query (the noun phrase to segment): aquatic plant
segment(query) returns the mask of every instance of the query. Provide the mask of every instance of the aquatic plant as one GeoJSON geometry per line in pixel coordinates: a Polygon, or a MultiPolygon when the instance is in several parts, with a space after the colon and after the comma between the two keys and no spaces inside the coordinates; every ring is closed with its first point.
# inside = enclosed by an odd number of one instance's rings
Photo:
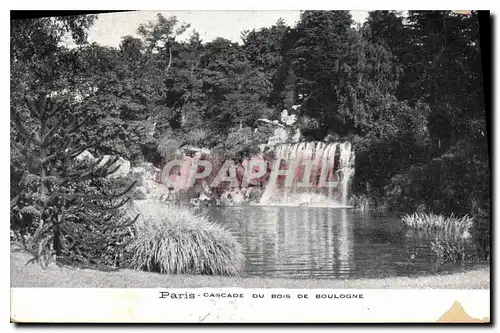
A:
{"type": "Polygon", "coordinates": [[[134,209],[141,214],[135,226],[135,239],[127,246],[127,251],[130,257],[130,267],[139,270],[155,271],[168,274],[239,275],[245,260],[240,245],[231,232],[216,224],[204,216],[194,214],[185,207],[172,206],[156,203],[135,203],[134,209]]]}
{"type": "Polygon", "coordinates": [[[350,197],[349,204],[353,207],[353,211],[364,213],[368,213],[373,206],[373,202],[372,201],[368,196],[360,195],[353,195],[350,197]]]}
{"type": "Polygon", "coordinates": [[[407,214],[402,217],[402,223],[412,228],[434,232],[438,232],[453,236],[460,238],[470,238],[470,230],[474,225],[474,219],[466,215],[461,217],[457,217],[452,214],[452,215],[448,217],[431,213],[415,213],[413,214],[407,214]]]}
{"type": "Polygon", "coordinates": [[[488,249],[481,249],[476,243],[469,240],[448,240],[437,238],[431,242],[431,249],[441,262],[463,263],[466,262],[489,262],[490,258],[489,251],[484,251],[488,249]]]}

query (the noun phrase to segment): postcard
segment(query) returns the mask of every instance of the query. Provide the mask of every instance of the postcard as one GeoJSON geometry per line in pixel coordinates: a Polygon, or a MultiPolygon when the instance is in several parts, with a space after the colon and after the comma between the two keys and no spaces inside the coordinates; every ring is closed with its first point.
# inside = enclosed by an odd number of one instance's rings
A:
{"type": "Polygon", "coordinates": [[[490,323],[491,229],[491,183],[489,73],[489,11],[468,10],[385,10],[163,11],[77,12],[11,12],[10,197],[11,322],[16,323],[356,323],[490,323]]]}

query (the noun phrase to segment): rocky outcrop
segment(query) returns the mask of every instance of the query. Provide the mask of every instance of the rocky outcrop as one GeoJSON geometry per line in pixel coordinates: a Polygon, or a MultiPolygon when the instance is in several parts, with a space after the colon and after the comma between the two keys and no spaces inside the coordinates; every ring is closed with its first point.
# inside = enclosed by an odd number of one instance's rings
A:
{"type": "Polygon", "coordinates": [[[155,182],[156,176],[161,170],[152,165],[152,163],[144,163],[139,166],[131,168],[130,172],[125,176],[132,181],[136,181],[136,187],[134,191],[134,199],[139,200],[146,200],[164,194],[168,193],[170,191],[165,187],[161,188],[161,184],[155,182]]]}
{"type": "MultiPolygon", "coordinates": [[[[299,142],[302,136],[297,121],[297,116],[293,114],[288,114],[288,110],[283,110],[279,122],[278,120],[258,119],[256,122],[256,126],[255,133],[261,133],[267,137],[267,143],[260,145],[261,151],[275,146],[289,142],[299,142]]],[[[294,110],[295,110],[299,107],[297,106],[294,110]]],[[[262,141],[265,142],[264,138],[262,141]]]]}
{"type": "MultiPolygon", "coordinates": [[[[152,163],[143,163],[135,167],[131,167],[131,162],[121,157],[119,157],[117,161],[110,166],[110,170],[118,169],[107,177],[111,179],[119,181],[122,179],[131,182],[135,181],[136,185],[132,191],[132,197],[136,200],[142,200],[155,199],[168,200],[171,191],[164,185],[156,181],[161,171],[160,169],[155,167],[152,163]]],[[[115,158],[114,156],[106,155],[101,159],[95,158],[89,151],[84,151],[74,159],[81,161],[99,162],[98,166],[101,167],[109,161],[115,158]]]]}

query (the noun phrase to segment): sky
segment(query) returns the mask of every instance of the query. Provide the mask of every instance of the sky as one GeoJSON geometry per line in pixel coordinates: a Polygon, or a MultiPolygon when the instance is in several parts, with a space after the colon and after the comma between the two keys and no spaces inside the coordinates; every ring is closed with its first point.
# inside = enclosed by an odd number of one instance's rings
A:
{"type": "MultiPolygon", "coordinates": [[[[244,30],[249,30],[272,26],[279,18],[283,18],[288,25],[293,26],[299,20],[300,12],[295,10],[293,11],[266,11],[263,10],[259,11],[144,11],[113,13],[99,14],[98,19],[89,32],[89,43],[95,42],[102,45],[118,47],[122,37],[128,35],[136,36],[137,29],[141,23],[145,23],[156,20],[156,14],[160,12],[166,17],[175,16],[183,23],[191,23],[191,29],[186,32],[181,40],[188,37],[194,28],[200,35],[200,38],[205,42],[211,41],[217,37],[222,37],[241,44],[241,32],[244,30]]],[[[368,15],[368,11],[351,11],[353,18],[356,22],[363,22],[368,15]]]]}

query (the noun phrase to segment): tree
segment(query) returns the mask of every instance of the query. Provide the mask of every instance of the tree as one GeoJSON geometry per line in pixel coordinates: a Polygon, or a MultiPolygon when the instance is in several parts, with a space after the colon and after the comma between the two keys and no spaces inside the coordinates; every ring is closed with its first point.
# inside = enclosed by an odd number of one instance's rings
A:
{"type": "Polygon", "coordinates": [[[141,25],[138,30],[141,39],[125,35],[118,49],[106,47],[95,44],[79,48],[74,52],[73,61],[66,62],[71,65],[66,71],[72,74],[71,90],[85,90],[86,94],[80,94],[81,98],[78,108],[84,108],[94,113],[92,132],[96,135],[100,134],[101,142],[94,148],[97,153],[123,156],[134,163],[143,161],[145,157],[155,150],[156,141],[160,135],[161,131],[175,122],[176,115],[173,90],[171,86],[173,76],[172,72],[177,44],[174,39],[189,26],[183,25],[177,28],[178,21],[176,17],[166,18],[159,14],[156,22],[141,25]]]}
{"type": "Polygon", "coordinates": [[[58,59],[57,55],[62,48],[60,44],[63,38],[67,36],[77,45],[85,45],[87,38],[87,32],[90,27],[97,18],[97,15],[82,15],[78,16],[49,17],[34,19],[11,20],[11,31],[10,39],[11,53],[10,57],[11,61],[11,92],[15,98],[19,92],[19,100],[23,100],[23,96],[38,89],[43,85],[45,89],[53,89],[53,85],[57,78],[59,73],[58,68],[58,59]]]}
{"type": "Polygon", "coordinates": [[[287,70],[289,62],[285,62],[285,55],[287,51],[287,41],[290,35],[291,28],[285,24],[284,20],[280,18],[274,25],[269,28],[264,27],[258,30],[246,31],[242,32],[243,48],[248,60],[262,72],[266,75],[266,77],[273,85],[273,90],[269,98],[268,104],[277,107],[279,111],[284,107],[283,84],[283,73],[287,70]]]}
{"type": "MultiPolygon", "coordinates": [[[[64,61],[62,55],[65,49],[61,44],[63,37],[68,36],[76,45],[85,45],[88,29],[98,16],[92,15],[82,15],[80,16],[50,17],[35,19],[11,20],[10,51],[10,105],[16,108],[24,107],[24,97],[36,98],[39,91],[45,90],[56,91],[62,91],[61,77],[70,75],[64,71],[64,61]]],[[[11,145],[11,196],[18,192],[18,186],[23,170],[27,167],[21,154],[22,144],[17,129],[11,121],[10,141],[11,145]]],[[[28,127],[32,125],[28,118],[24,124],[28,127]]]]}
{"type": "Polygon", "coordinates": [[[13,121],[24,143],[22,151],[28,167],[21,178],[20,191],[11,201],[11,227],[17,234],[17,238],[24,248],[32,254],[35,261],[44,266],[53,259],[66,262],[100,266],[116,264],[121,250],[127,241],[128,227],[136,221],[123,215],[120,209],[129,201],[127,195],[135,184],[130,185],[123,189],[118,190],[106,177],[116,171],[119,166],[114,166],[118,159],[90,161],[75,159],[90,145],[83,133],[86,120],[76,116],[41,93],[36,100],[26,99],[27,110],[12,108],[13,121]],[[27,128],[24,121],[28,117],[36,126],[27,128]]]}
{"type": "Polygon", "coordinates": [[[211,147],[217,144],[221,140],[225,140],[225,136],[231,131],[243,126],[252,126],[255,121],[267,112],[266,101],[272,86],[263,73],[253,66],[246,57],[240,46],[228,40],[219,38],[203,46],[197,41],[179,46],[179,52],[180,60],[173,72],[172,81],[171,86],[177,94],[175,99],[180,110],[180,116],[177,125],[177,129],[183,132],[185,137],[189,137],[192,131],[199,133],[204,132],[205,140],[204,144],[211,147]]]}
{"type": "Polygon", "coordinates": [[[380,11],[378,10],[369,12],[367,20],[364,22],[362,32],[365,38],[371,43],[384,45],[392,54],[395,58],[396,61],[400,62],[405,53],[406,46],[405,29],[403,22],[404,17],[400,11],[380,11]]]}
{"type": "Polygon", "coordinates": [[[384,184],[399,183],[390,177],[403,179],[404,186],[411,188],[403,200],[415,202],[409,209],[414,209],[423,200],[430,211],[474,213],[480,204],[484,204],[483,209],[488,207],[489,179],[487,146],[484,110],[484,99],[481,78],[481,71],[477,14],[473,12],[469,15],[456,14],[450,11],[410,11],[405,19],[402,32],[399,18],[394,13],[382,12],[370,13],[369,19],[365,26],[365,37],[387,47],[396,56],[395,61],[404,69],[396,94],[398,98],[405,101],[414,110],[419,105],[428,104],[425,121],[430,140],[426,140],[401,154],[412,158],[393,158],[398,155],[386,144],[373,148],[369,155],[380,154],[384,156],[393,156],[389,159],[396,163],[393,173],[382,170],[376,171],[380,176],[374,177],[379,181],[385,179],[384,184]],[[405,38],[400,39],[401,33],[405,38]]]}
{"type": "Polygon", "coordinates": [[[411,40],[411,53],[413,57],[405,72],[400,92],[401,97],[412,102],[419,99],[429,104],[432,110],[430,117],[430,129],[433,136],[442,150],[448,150],[451,144],[465,137],[474,136],[478,138],[475,142],[485,142],[484,137],[481,132],[486,134],[484,118],[484,97],[481,79],[481,68],[477,14],[465,15],[455,14],[450,11],[428,11],[418,12],[410,11],[408,17],[407,33],[411,40]]]}
{"type": "Polygon", "coordinates": [[[316,138],[321,140],[329,130],[342,136],[350,134],[366,135],[370,131],[378,126],[378,122],[391,113],[388,107],[397,87],[400,69],[393,60],[393,56],[383,45],[370,43],[357,31],[352,28],[352,20],[349,12],[343,11],[326,12],[318,11],[309,12],[305,11],[302,15],[295,32],[296,40],[289,55],[293,60],[290,72],[297,77],[296,90],[305,96],[301,109],[304,114],[317,119],[321,125],[316,138]]]}

